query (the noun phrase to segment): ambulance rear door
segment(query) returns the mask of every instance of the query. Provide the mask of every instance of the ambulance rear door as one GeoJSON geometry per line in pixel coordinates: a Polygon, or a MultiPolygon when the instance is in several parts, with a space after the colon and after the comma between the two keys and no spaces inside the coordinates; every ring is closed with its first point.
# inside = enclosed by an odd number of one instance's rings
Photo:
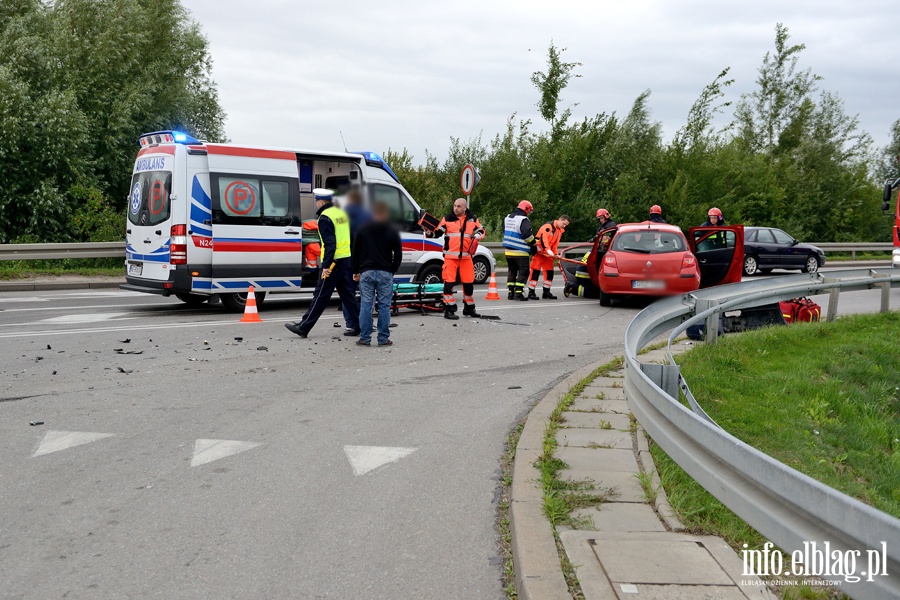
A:
{"type": "Polygon", "coordinates": [[[176,145],[166,144],[143,148],[139,153],[134,166],[128,200],[126,236],[126,278],[129,284],[140,287],[144,284],[162,289],[162,282],[170,280],[170,238],[172,225],[183,221],[183,211],[174,210],[172,204],[173,195],[177,196],[178,181],[175,177],[176,145]]]}
{"type": "Polygon", "coordinates": [[[212,205],[212,289],[214,293],[245,292],[250,284],[263,291],[292,291],[301,289],[303,270],[299,186],[296,156],[293,152],[239,147],[208,143],[209,183],[212,205]]]}

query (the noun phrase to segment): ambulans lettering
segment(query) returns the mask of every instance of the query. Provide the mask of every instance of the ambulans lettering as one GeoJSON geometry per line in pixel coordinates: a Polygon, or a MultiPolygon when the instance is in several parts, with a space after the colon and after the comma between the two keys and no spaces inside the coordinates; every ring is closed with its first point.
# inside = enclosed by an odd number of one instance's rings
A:
{"type": "Polygon", "coordinates": [[[147,158],[138,158],[135,164],[134,172],[159,171],[167,170],[167,157],[149,157],[147,158]]]}

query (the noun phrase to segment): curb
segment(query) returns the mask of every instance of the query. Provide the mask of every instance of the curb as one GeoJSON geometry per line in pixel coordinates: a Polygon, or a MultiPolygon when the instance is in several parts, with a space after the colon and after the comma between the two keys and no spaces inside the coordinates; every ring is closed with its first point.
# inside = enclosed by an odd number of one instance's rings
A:
{"type": "Polygon", "coordinates": [[[612,354],[604,359],[577,370],[567,376],[550,390],[534,407],[529,413],[517,444],[512,473],[509,514],[511,542],[517,594],[520,600],[572,600],[561,568],[560,559],[552,529],[543,512],[543,494],[539,483],[541,474],[533,465],[542,452],[545,427],[559,400],[576,384],[618,354],[612,354]]]}
{"type": "Polygon", "coordinates": [[[43,291],[67,290],[90,289],[107,289],[118,288],[120,284],[126,283],[124,280],[106,281],[71,281],[55,282],[46,280],[31,282],[24,281],[18,282],[0,282],[0,292],[43,291]]]}

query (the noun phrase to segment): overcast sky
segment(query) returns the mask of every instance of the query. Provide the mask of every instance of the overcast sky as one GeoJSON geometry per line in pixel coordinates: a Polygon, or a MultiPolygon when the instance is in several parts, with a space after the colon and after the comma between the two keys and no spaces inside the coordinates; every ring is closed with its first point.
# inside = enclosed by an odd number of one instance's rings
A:
{"type": "Polygon", "coordinates": [[[879,146],[886,144],[890,125],[900,117],[900,71],[898,67],[900,4],[894,0],[759,0],[739,2],[725,0],[469,1],[412,0],[323,2],[287,0],[183,0],[209,38],[221,103],[227,112],[226,133],[236,143],[330,150],[342,150],[341,130],[351,150],[409,149],[420,163],[426,149],[443,160],[452,136],[465,139],[482,134],[486,141],[500,131],[513,112],[544,126],[535,108],[537,92],[530,83],[531,72],[544,69],[549,41],[568,49],[563,58],[584,63],[564,95],[564,106],[577,103],[575,117],[607,112],[626,113],[639,93],[650,88],[653,117],[662,122],[667,139],[680,127],[700,90],[728,65],[736,81],[730,92],[732,101],[752,89],[764,53],[773,48],[775,23],[787,24],[794,42],[808,45],[801,62],[823,77],[822,88],[838,92],[879,146]]]}

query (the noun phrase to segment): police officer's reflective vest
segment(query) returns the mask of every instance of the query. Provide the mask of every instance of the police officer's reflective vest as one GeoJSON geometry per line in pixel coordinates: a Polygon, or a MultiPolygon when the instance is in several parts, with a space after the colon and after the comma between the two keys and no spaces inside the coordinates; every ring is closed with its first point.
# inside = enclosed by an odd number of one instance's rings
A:
{"type": "Polygon", "coordinates": [[[528,218],[524,215],[510,214],[504,219],[504,236],[502,244],[505,250],[505,255],[516,256],[530,256],[530,242],[534,239],[532,235],[530,240],[526,240],[521,233],[522,224],[528,218]]]}
{"type": "MultiPolygon", "coordinates": [[[[331,220],[334,226],[336,245],[334,255],[335,260],[351,257],[351,249],[349,219],[346,213],[341,209],[334,206],[331,206],[320,213],[320,218],[326,217],[331,220]]],[[[320,260],[324,260],[325,252],[325,245],[319,232],[319,240],[322,247],[320,254],[320,260]]]]}

